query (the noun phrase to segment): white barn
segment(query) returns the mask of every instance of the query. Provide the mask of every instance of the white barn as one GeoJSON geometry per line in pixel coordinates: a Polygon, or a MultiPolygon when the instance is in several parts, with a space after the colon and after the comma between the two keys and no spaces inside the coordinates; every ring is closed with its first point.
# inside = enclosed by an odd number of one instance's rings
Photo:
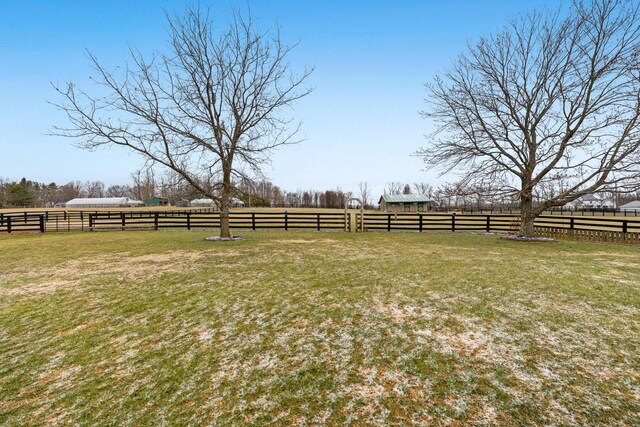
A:
{"type": "Polygon", "coordinates": [[[128,207],[143,206],[144,202],[137,200],[133,200],[126,197],[104,197],[100,198],[75,198],[65,203],[66,208],[96,208],[119,207],[128,207]]]}
{"type": "Polygon", "coordinates": [[[621,206],[620,206],[619,210],[622,212],[640,212],[640,201],[636,200],[621,206]]]}
{"type": "Polygon", "coordinates": [[[212,199],[204,198],[202,199],[195,199],[190,202],[190,206],[193,207],[210,207],[214,206],[214,200],[212,199]]]}

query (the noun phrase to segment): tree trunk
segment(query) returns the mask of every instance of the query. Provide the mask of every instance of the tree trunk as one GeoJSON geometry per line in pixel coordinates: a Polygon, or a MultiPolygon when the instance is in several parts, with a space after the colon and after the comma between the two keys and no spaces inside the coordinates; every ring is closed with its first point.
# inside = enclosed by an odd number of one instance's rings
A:
{"type": "Polygon", "coordinates": [[[531,192],[526,192],[521,195],[520,204],[520,211],[521,209],[520,220],[519,235],[529,237],[535,236],[534,221],[536,216],[533,209],[532,196],[531,192]]]}
{"type": "Polygon", "coordinates": [[[223,190],[223,194],[221,195],[220,216],[220,237],[227,238],[231,237],[229,222],[229,204],[230,206],[229,200],[230,198],[228,193],[223,190]]]}
{"type": "Polygon", "coordinates": [[[223,163],[223,174],[222,191],[220,199],[220,237],[225,238],[231,237],[229,222],[229,210],[232,191],[231,180],[231,161],[229,160],[223,163]]]}

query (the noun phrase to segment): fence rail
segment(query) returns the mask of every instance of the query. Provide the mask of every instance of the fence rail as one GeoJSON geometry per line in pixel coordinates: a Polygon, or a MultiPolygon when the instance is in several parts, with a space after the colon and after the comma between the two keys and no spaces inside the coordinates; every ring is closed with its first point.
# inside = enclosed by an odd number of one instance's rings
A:
{"type": "Polygon", "coordinates": [[[45,232],[45,220],[44,215],[27,213],[23,213],[21,214],[4,214],[0,215],[0,232],[6,233],[19,232],[30,232],[34,231],[39,232],[45,232]]]}
{"type": "MultiPolygon", "coordinates": [[[[521,221],[518,215],[499,214],[487,215],[471,214],[417,213],[364,213],[364,229],[368,231],[395,231],[395,230],[420,232],[437,230],[454,232],[459,231],[510,232],[517,232],[521,221]]],[[[538,235],[556,238],[627,243],[640,243],[640,219],[621,217],[581,217],[550,215],[540,215],[535,222],[535,230],[538,235]]]]}
{"type": "MultiPolygon", "coordinates": [[[[395,231],[421,232],[438,231],[460,232],[465,231],[494,232],[517,232],[520,222],[519,214],[457,214],[428,212],[414,213],[350,212],[347,216],[339,212],[232,212],[229,219],[231,229],[264,230],[358,230],[390,232],[395,231]]],[[[0,232],[31,231],[101,230],[164,229],[169,228],[196,229],[220,227],[220,213],[211,211],[135,211],[88,211],[0,214],[0,232]]],[[[640,243],[640,218],[629,217],[574,216],[542,215],[534,221],[537,234],[556,238],[629,243],[640,243]]]]}
{"type": "MultiPolygon", "coordinates": [[[[172,213],[168,214],[161,212],[138,212],[134,215],[128,215],[123,212],[99,212],[89,214],[88,229],[92,231],[115,229],[146,229],[177,228],[195,229],[200,228],[220,228],[220,222],[219,213],[184,212],[180,214],[172,213]]],[[[338,230],[344,230],[350,227],[349,218],[340,213],[268,212],[237,212],[230,215],[230,229],[283,229],[287,231],[291,229],[338,230]]]]}
{"type": "MultiPolygon", "coordinates": [[[[548,215],[586,216],[625,216],[635,217],[640,216],[640,209],[601,208],[565,209],[567,208],[553,208],[543,212],[543,214],[548,215]]],[[[460,208],[454,207],[440,207],[431,212],[441,213],[454,211],[466,214],[521,214],[518,208],[476,208],[464,207],[460,208]]]]}
{"type": "MultiPolygon", "coordinates": [[[[40,211],[16,212],[8,212],[0,213],[0,218],[8,216],[20,216],[25,214],[34,215],[43,215],[45,220],[45,231],[61,231],[88,230],[89,224],[89,214],[102,213],[119,214],[123,211],[127,218],[133,218],[143,214],[152,213],[156,211],[132,210],[102,211],[98,210],[42,210],[40,211]]],[[[192,209],[174,210],[163,210],[162,213],[168,216],[179,216],[187,212],[192,213],[212,213],[216,211],[212,208],[190,208],[192,209]]]]}
{"type": "Polygon", "coordinates": [[[504,232],[514,231],[513,224],[517,217],[508,215],[495,215],[459,214],[455,215],[442,213],[364,213],[364,229],[371,231],[377,230],[388,231],[400,230],[421,232],[428,231],[471,231],[504,232]]]}

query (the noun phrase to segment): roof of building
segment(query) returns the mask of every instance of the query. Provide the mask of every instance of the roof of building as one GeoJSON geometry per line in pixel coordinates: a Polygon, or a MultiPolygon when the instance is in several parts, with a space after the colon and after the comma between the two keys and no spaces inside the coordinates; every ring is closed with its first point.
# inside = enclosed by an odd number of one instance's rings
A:
{"type": "Polygon", "coordinates": [[[411,203],[418,202],[416,203],[433,202],[426,195],[420,194],[403,194],[393,195],[383,194],[380,200],[383,200],[387,203],[411,203]]]}
{"type": "Polygon", "coordinates": [[[123,205],[129,203],[129,199],[125,197],[104,197],[102,198],[76,198],[71,200],[66,203],[68,205],[123,205]]]}
{"type": "Polygon", "coordinates": [[[68,207],[73,206],[90,206],[88,205],[97,206],[101,205],[108,206],[138,205],[144,204],[142,201],[130,199],[126,197],[104,197],[100,198],[76,198],[69,201],[64,204],[68,207]]]}
{"type": "Polygon", "coordinates": [[[636,200],[620,206],[621,209],[639,209],[640,211],[640,201],[638,200],[636,200]]]}
{"type": "Polygon", "coordinates": [[[210,204],[214,203],[214,200],[212,199],[204,198],[202,199],[195,199],[191,201],[192,205],[194,203],[206,204],[208,203],[210,204]]]}
{"type": "Polygon", "coordinates": [[[583,201],[592,201],[601,200],[601,197],[595,194],[587,194],[585,195],[580,197],[579,199],[583,201]]]}

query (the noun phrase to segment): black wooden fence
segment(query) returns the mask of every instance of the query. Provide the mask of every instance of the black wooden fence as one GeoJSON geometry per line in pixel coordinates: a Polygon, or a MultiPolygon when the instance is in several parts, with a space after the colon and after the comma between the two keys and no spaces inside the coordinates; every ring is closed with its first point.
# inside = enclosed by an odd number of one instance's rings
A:
{"type": "MultiPolygon", "coordinates": [[[[428,213],[364,213],[364,229],[371,231],[376,230],[389,231],[400,230],[421,232],[426,231],[467,231],[508,232],[517,231],[520,223],[519,215],[497,214],[486,215],[474,214],[428,213]]],[[[536,227],[591,230],[619,232],[625,233],[630,232],[640,233],[640,219],[620,217],[580,217],[549,215],[540,215],[535,222],[536,227]]]]}
{"type": "MultiPolygon", "coordinates": [[[[492,232],[517,232],[520,224],[520,219],[518,215],[497,214],[489,215],[468,214],[420,213],[366,213],[362,216],[365,223],[361,224],[362,218],[357,218],[358,225],[363,227],[366,231],[410,231],[418,232],[433,231],[448,231],[452,232],[467,231],[492,232]]],[[[540,215],[535,222],[536,234],[550,237],[594,241],[605,241],[625,243],[640,243],[640,218],[614,217],[582,217],[550,215],[540,215]]]]}
{"type": "MultiPolygon", "coordinates": [[[[179,228],[193,229],[204,228],[220,228],[220,217],[218,212],[213,213],[191,212],[159,212],[137,212],[131,216],[129,212],[98,212],[89,214],[89,220],[88,229],[92,231],[120,229],[146,229],[179,228]]],[[[235,212],[230,215],[230,229],[278,229],[287,231],[296,229],[323,230],[344,230],[349,228],[349,216],[345,217],[343,213],[321,212],[235,212]]]]}
{"type": "MultiPolygon", "coordinates": [[[[490,215],[437,213],[364,213],[364,229],[368,231],[415,231],[419,232],[432,231],[475,231],[498,232],[508,232],[514,230],[514,221],[517,221],[517,217],[509,215],[490,215]]],[[[361,220],[358,216],[358,225],[361,220]]]]}
{"type": "MultiPolygon", "coordinates": [[[[232,212],[230,216],[230,228],[235,229],[305,230],[396,231],[421,232],[438,231],[459,232],[463,231],[486,232],[518,232],[520,218],[516,214],[491,214],[411,213],[351,212],[347,215],[341,212],[285,212],[232,212]]],[[[211,211],[152,211],[136,210],[132,211],[83,211],[36,213],[22,213],[0,214],[0,232],[31,231],[102,230],[165,229],[199,229],[220,228],[220,213],[211,211]]],[[[542,215],[536,219],[535,225],[537,234],[551,237],[601,241],[612,241],[628,243],[640,243],[640,218],[630,217],[572,216],[542,215]]]]}
{"type": "Polygon", "coordinates": [[[46,221],[44,215],[40,214],[24,213],[19,214],[0,214],[0,232],[4,233],[21,232],[45,232],[45,225],[46,221]]]}
{"type": "MultiPolygon", "coordinates": [[[[122,211],[75,210],[68,211],[64,210],[49,210],[35,211],[33,210],[25,213],[32,215],[43,215],[45,223],[45,231],[61,231],[88,230],[89,224],[89,215],[96,213],[107,213],[113,215],[124,213],[127,218],[133,218],[143,214],[152,214],[153,211],[134,210],[122,211]]],[[[167,216],[178,216],[183,215],[188,212],[191,213],[212,213],[216,211],[212,208],[193,208],[186,210],[166,210],[161,212],[167,216]]],[[[6,212],[0,214],[0,219],[4,216],[23,216],[25,212],[6,212]]],[[[6,230],[0,229],[1,232],[6,230]]]]}

